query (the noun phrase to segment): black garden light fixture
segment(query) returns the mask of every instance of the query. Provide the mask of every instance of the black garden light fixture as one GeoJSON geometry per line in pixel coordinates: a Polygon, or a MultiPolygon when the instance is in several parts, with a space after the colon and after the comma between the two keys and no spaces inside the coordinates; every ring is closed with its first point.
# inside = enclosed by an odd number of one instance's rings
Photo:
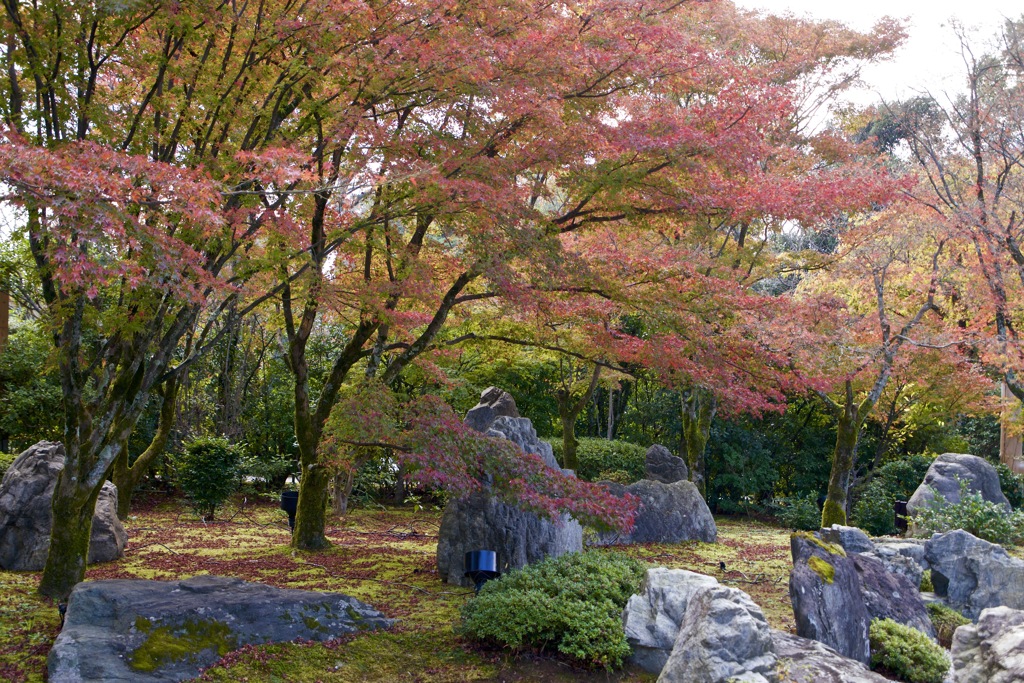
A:
{"type": "Polygon", "coordinates": [[[473,581],[477,593],[486,581],[496,578],[500,575],[497,565],[497,553],[492,550],[478,550],[465,553],[464,564],[464,575],[473,581]]]}
{"type": "Polygon", "coordinates": [[[896,528],[903,534],[906,534],[908,527],[908,510],[906,501],[894,501],[894,520],[896,528]]]}
{"type": "Polygon", "coordinates": [[[289,523],[290,529],[294,530],[296,513],[299,494],[297,491],[283,491],[281,494],[280,508],[286,512],[289,518],[289,523]]]}

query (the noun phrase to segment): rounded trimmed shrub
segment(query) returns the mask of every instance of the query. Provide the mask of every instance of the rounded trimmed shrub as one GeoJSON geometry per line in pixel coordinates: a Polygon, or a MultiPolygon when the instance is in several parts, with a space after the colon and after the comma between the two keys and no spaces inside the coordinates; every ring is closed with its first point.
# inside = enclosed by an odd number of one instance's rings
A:
{"type": "Polygon", "coordinates": [[[869,633],[872,667],[882,667],[904,681],[911,683],[942,683],[949,669],[950,663],[948,655],[942,647],[920,631],[889,619],[875,619],[870,624],[869,633]]]}
{"type": "Polygon", "coordinates": [[[464,637],[517,650],[524,647],[555,650],[585,665],[610,669],[620,666],[630,652],[622,625],[622,611],[629,598],[639,589],[645,570],[645,564],[620,553],[596,550],[549,558],[486,583],[478,595],[463,606],[458,633],[464,637]]]}
{"type": "Polygon", "coordinates": [[[240,448],[231,444],[225,438],[210,438],[205,437],[195,439],[185,444],[185,450],[174,459],[175,478],[178,485],[188,498],[196,512],[206,519],[213,519],[216,509],[222,505],[238,487],[240,482],[240,448]]]}
{"type": "MultiPolygon", "coordinates": [[[[587,437],[578,438],[577,457],[580,465],[576,473],[579,478],[591,482],[600,480],[605,473],[617,471],[615,482],[629,484],[644,478],[646,465],[646,448],[628,442],[587,437]],[[621,473],[626,473],[625,481],[621,473]]],[[[554,439],[550,441],[556,460],[562,463],[562,443],[560,439],[554,439]]]]}

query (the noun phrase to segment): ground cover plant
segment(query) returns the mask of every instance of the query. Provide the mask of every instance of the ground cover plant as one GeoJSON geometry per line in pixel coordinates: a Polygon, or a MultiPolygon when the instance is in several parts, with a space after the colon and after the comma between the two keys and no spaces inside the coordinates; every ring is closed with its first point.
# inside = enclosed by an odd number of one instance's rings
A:
{"type": "MultiPolygon", "coordinates": [[[[126,525],[132,539],[122,560],[88,568],[87,580],[115,578],[179,579],[204,573],[232,576],[282,587],[344,592],[371,604],[399,622],[393,630],[321,644],[300,643],[242,648],[202,675],[202,681],[330,681],[416,680],[433,683],[465,681],[611,681],[637,683],[656,678],[630,668],[612,673],[585,668],[553,653],[525,650],[517,655],[478,646],[453,631],[473,590],[440,583],[435,570],[435,551],[440,512],[412,507],[357,509],[327,525],[332,546],[324,551],[304,552],[290,548],[287,520],[274,501],[235,498],[219,511],[217,521],[204,523],[182,498],[142,497],[126,525]]],[[[794,630],[786,583],[790,567],[788,531],[746,520],[721,518],[718,543],[649,544],[621,549],[625,555],[643,563],[698,571],[745,590],[762,606],[772,627],[794,630]]],[[[35,594],[39,574],[0,571],[0,679],[14,683],[43,680],[46,655],[59,630],[59,615],[54,603],[35,594]]]]}

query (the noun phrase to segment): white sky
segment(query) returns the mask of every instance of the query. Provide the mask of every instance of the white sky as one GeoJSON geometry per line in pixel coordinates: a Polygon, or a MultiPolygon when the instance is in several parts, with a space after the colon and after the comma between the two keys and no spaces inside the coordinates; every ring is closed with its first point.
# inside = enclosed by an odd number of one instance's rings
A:
{"type": "Polygon", "coordinates": [[[950,25],[951,17],[973,31],[972,45],[987,45],[1000,28],[1004,18],[1019,18],[1024,12],[1024,2],[1018,0],[734,0],[739,7],[746,9],[760,9],[772,14],[792,13],[797,16],[840,20],[854,28],[868,30],[882,15],[907,20],[908,38],[891,61],[865,69],[862,75],[867,87],[850,97],[858,104],[876,102],[879,96],[889,101],[907,98],[927,89],[935,96],[960,90],[964,71],[958,41],[950,25]]]}

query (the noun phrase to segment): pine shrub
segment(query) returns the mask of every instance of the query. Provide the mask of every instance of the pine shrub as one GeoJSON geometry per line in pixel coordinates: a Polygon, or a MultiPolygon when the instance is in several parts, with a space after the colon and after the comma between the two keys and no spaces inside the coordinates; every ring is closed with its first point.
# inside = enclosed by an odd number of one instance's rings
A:
{"type": "Polygon", "coordinates": [[[583,664],[610,669],[620,666],[630,652],[622,625],[622,611],[630,596],[638,590],[645,571],[645,564],[619,553],[600,551],[590,551],[549,558],[489,582],[463,608],[459,633],[468,638],[517,650],[522,648],[553,649],[583,664]]]}
{"type": "Polygon", "coordinates": [[[221,506],[239,486],[240,480],[239,464],[241,452],[240,448],[232,445],[224,438],[196,438],[187,443],[183,452],[174,459],[175,478],[178,485],[189,500],[196,512],[206,519],[213,519],[217,508],[221,506]]]}
{"type": "Polygon", "coordinates": [[[871,622],[869,630],[872,667],[881,667],[895,675],[900,680],[910,683],[942,683],[949,669],[950,663],[948,656],[944,649],[923,633],[913,628],[896,622],[890,619],[876,619],[871,622]]]}

